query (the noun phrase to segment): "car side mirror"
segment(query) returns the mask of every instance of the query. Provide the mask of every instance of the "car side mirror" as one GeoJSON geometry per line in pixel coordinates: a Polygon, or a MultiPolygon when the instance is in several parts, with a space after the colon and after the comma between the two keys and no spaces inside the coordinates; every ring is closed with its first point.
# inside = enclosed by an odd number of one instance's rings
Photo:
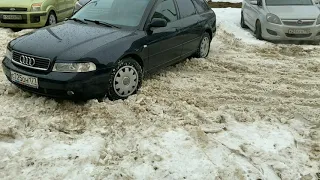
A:
{"type": "Polygon", "coordinates": [[[258,5],[258,1],[253,0],[255,1],[250,1],[250,4],[253,5],[258,5]]]}
{"type": "Polygon", "coordinates": [[[159,18],[154,18],[153,20],[152,18],[151,24],[150,22],[149,28],[153,28],[152,27],[154,28],[165,27],[167,26],[167,21],[165,19],[159,18]]]}

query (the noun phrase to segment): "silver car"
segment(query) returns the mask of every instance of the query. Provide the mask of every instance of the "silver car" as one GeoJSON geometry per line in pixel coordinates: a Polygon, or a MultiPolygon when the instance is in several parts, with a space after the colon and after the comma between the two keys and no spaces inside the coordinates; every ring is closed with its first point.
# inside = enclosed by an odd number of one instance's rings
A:
{"type": "Polygon", "coordinates": [[[320,42],[320,10],[314,2],[313,0],[259,0],[257,1],[243,0],[241,15],[241,27],[245,28],[249,28],[255,32],[257,39],[276,40],[296,40],[311,41],[320,42]]]}
{"type": "Polygon", "coordinates": [[[78,0],[75,5],[74,12],[74,13],[78,11],[81,7],[88,3],[90,0],[78,0]]]}

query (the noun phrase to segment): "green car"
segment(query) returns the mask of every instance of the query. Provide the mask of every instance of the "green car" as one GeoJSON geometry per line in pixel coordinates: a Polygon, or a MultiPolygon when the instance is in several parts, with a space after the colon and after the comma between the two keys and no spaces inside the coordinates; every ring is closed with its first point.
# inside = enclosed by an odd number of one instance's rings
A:
{"type": "Polygon", "coordinates": [[[54,24],[60,21],[62,21],[66,18],[70,17],[73,13],[74,7],[77,0],[0,0],[0,27],[17,28],[36,28],[54,24]]]}

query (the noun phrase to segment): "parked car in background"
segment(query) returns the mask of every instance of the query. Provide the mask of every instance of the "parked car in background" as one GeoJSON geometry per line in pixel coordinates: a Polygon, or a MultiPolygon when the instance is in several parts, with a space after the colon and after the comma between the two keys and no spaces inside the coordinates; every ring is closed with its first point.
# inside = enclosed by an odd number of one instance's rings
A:
{"type": "Polygon", "coordinates": [[[90,1],[91,0],[77,0],[76,4],[75,5],[74,14],[76,12],[82,7],[90,1]]]}
{"type": "Polygon", "coordinates": [[[46,25],[50,25],[55,24],[60,21],[62,21],[66,18],[72,16],[73,11],[76,0],[36,0],[38,1],[32,0],[0,0],[0,27],[19,28],[33,28],[42,27],[46,25]]]}
{"type": "Polygon", "coordinates": [[[275,40],[294,40],[313,41],[317,43],[320,41],[320,11],[314,3],[313,0],[260,0],[256,1],[244,0],[243,2],[241,14],[241,27],[245,28],[249,27],[253,31],[254,31],[258,39],[275,40]]]}
{"type": "Polygon", "coordinates": [[[141,85],[144,74],[154,72],[162,68],[176,63],[188,57],[193,56],[204,58],[208,55],[211,43],[216,31],[216,15],[204,0],[134,0],[134,4],[131,0],[95,0],[90,2],[69,19],[56,25],[40,29],[13,40],[8,44],[6,55],[2,63],[3,71],[9,80],[22,89],[42,95],[54,97],[90,99],[107,96],[112,100],[125,98],[137,92],[141,85]]]}

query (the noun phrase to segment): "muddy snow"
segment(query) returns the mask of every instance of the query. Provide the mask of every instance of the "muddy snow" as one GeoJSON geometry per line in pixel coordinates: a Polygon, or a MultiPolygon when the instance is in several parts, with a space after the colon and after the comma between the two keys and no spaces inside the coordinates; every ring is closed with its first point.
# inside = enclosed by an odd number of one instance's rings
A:
{"type": "MultiPolygon", "coordinates": [[[[67,101],[60,102],[21,91],[9,83],[0,69],[0,179],[206,179],[227,180],[241,179],[292,180],[299,179],[310,180],[315,179],[320,170],[320,47],[308,45],[284,45],[255,40],[251,32],[239,28],[240,9],[216,9],[218,20],[218,32],[212,43],[209,57],[205,59],[191,59],[166,69],[155,75],[146,78],[140,92],[126,100],[113,102],[106,100],[100,103],[96,99],[83,104],[77,104],[67,101]]],[[[0,56],[4,55],[7,42],[29,31],[27,30],[15,33],[8,29],[0,29],[0,56]]]]}

